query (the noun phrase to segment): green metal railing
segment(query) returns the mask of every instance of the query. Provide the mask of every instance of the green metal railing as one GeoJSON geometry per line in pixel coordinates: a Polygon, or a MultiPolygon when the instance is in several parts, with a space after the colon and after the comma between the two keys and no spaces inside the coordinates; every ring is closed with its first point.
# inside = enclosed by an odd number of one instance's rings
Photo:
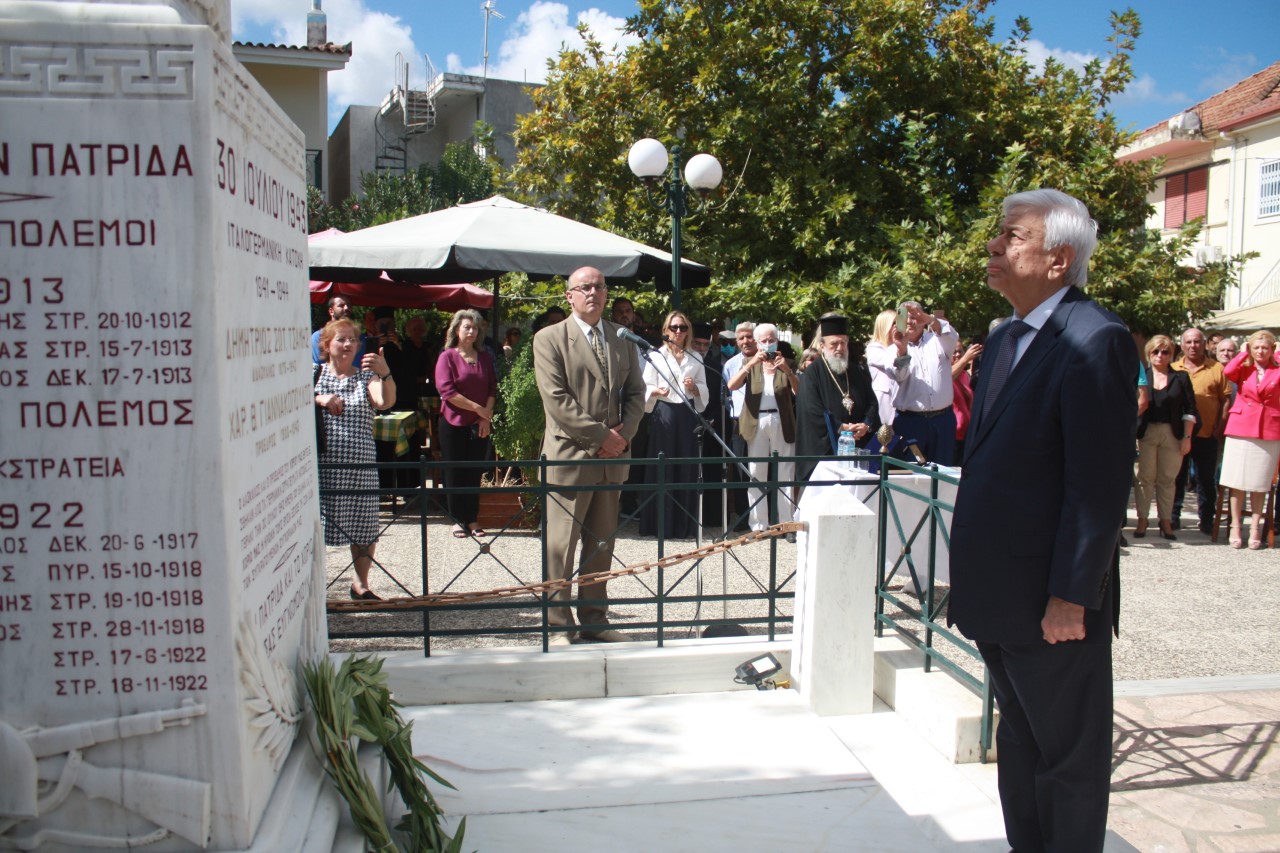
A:
{"type": "Polygon", "coordinates": [[[955,510],[953,502],[940,496],[941,484],[957,487],[959,482],[953,471],[886,458],[881,463],[879,484],[876,625],[877,636],[883,636],[886,627],[922,653],[926,673],[936,664],[977,695],[983,704],[980,743],[983,762],[992,744],[994,700],[989,677],[976,646],[945,623],[951,586],[941,586],[936,578],[940,544],[950,551],[949,514],[955,510]],[[925,490],[891,475],[896,471],[913,473],[929,478],[925,490]],[[889,584],[897,579],[913,586],[918,606],[903,592],[892,592],[889,584]],[[957,661],[956,654],[973,662],[977,675],[957,661]],[[898,612],[886,613],[886,604],[892,605],[898,612]]]}
{"type": "MultiPolygon", "coordinates": [[[[781,545],[777,538],[740,547],[766,550],[767,560],[747,559],[732,550],[718,560],[723,578],[732,570],[738,586],[748,588],[746,592],[729,591],[729,583],[719,592],[704,591],[701,571],[710,557],[701,557],[671,566],[659,565],[646,575],[635,575],[643,594],[609,597],[610,607],[637,606],[653,608],[651,619],[628,619],[621,627],[630,632],[647,632],[659,648],[676,633],[741,627],[770,640],[789,630],[793,619],[786,603],[794,599],[794,567],[777,564],[781,545]],[[736,605],[737,614],[710,615],[713,604],[722,611],[736,605]],[[694,608],[693,616],[679,616],[673,610],[694,608]]],[[[495,566],[517,586],[544,581],[547,541],[542,525],[529,529],[530,512],[517,508],[483,540],[465,540],[473,545],[461,562],[432,565],[428,524],[454,525],[446,510],[449,496],[477,490],[442,485],[444,471],[480,467],[489,475],[495,472],[495,463],[433,461],[423,457],[415,462],[382,462],[375,465],[320,465],[324,468],[375,467],[398,479],[400,471],[412,471],[416,481],[438,484],[428,488],[388,486],[372,490],[322,490],[322,494],[376,494],[396,499],[395,511],[380,513],[380,537],[394,526],[413,526],[418,543],[420,591],[431,594],[466,586],[468,573],[481,566],[495,566]],[[539,566],[513,565],[502,547],[504,537],[539,537],[539,566]]],[[[721,490],[724,502],[756,485],[738,481],[701,484],[673,477],[678,467],[691,464],[724,466],[725,458],[671,459],[662,457],[630,460],[632,468],[655,467],[654,482],[567,487],[546,485],[548,471],[561,466],[617,465],[612,459],[560,462],[543,459],[500,463],[502,468],[536,474],[534,483],[486,484],[478,490],[483,499],[506,495],[520,496],[527,506],[546,507],[560,493],[606,491],[637,494],[637,506],[620,514],[618,531],[597,531],[598,538],[626,541],[631,564],[664,558],[672,549],[665,530],[665,512],[657,512],[657,538],[638,540],[631,525],[650,503],[663,503],[671,493],[684,490],[721,490]]],[[[378,620],[382,612],[361,615],[359,622],[331,613],[330,639],[420,638],[425,654],[430,655],[435,638],[489,635],[539,635],[545,647],[557,627],[547,624],[546,609],[565,605],[546,592],[512,598],[412,607],[395,611],[397,620],[378,620]],[[449,615],[490,611],[497,617],[479,626],[450,626],[449,615]],[[405,625],[407,613],[415,616],[413,626],[405,625]]],[[[747,522],[747,511],[729,513],[726,527],[721,518],[703,519],[706,545],[741,535],[733,529],[747,522]]],[[[777,456],[736,461],[769,463],[770,480],[761,484],[762,500],[795,486],[794,480],[777,481],[777,456]]],[[[374,569],[392,580],[407,598],[420,594],[408,588],[375,552],[374,569]]],[[[611,568],[620,570],[628,564],[615,547],[611,568]]],[[[343,572],[330,579],[329,586],[337,585],[353,567],[349,560],[343,572]]],[[[575,597],[573,605],[601,603],[575,597]]],[[[578,625],[574,630],[590,630],[604,626],[578,625]]]]}
{"type": "MultiPolygon", "coordinates": [[[[736,495],[756,486],[762,500],[777,499],[798,482],[777,480],[778,456],[743,459],[704,458],[699,460],[658,458],[630,460],[631,467],[655,467],[653,482],[550,488],[546,483],[548,472],[561,465],[591,466],[617,464],[609,459],[566,463],[540,459],[503,463],[503,468],[536,473],[536,483],[488,484],[479,489],[484,496],[515,495],[525,500],[483,541],[474,540],[462,561],[432,566],[428,524],[453,525],[445,509],[448,496],[475,490],[442,486],[378,488],[377,494],[403,500],[403,506],[380,516],[383,532],[395,525],[416,527],[421,592],[446,592],[467,584],[468,573],[483,565],[497,566],[515,586],[543,581],[547,544],[542,526],[530,527],[530,504],[545,508],[560,492],[613,491],[636,494],[636,506],[620,514],[618,531],[601,531],[602,538],[618,537],[638,562],[663,559],[669,551],[664,512],[657,512],[658,535],[637,548],[632,526],[648,504],[665,501],[670,493],[686,489],[719,490],[728,506],[736,495]],[[698,483],[673,479],[672,471],[691,462],[720,466],[734,462],[768,462],[770,476],[758,486],[742,481],[698,483]],[[538,537],[539,566],[514,565],[499,543],[506,537],[538,537]]],[[[947,516],[955,507],[940,494],[940,487],[959,485],[954,474],[887,458],[882,463],[875,497],[878,517],[876,635],[883,636],[886,628],[922,652],[926,672],[938,665],[981,698],[983,709],[981,744],[984,758],[992,742],[993,696],[977,648],[944,623],[950,587],[937,581],[938,556],[950,543],[947,516]],[[928,477],[927,488],[891,475],[894,470],[928,477]],[[913,599],[889,585],[903,579],[917,592],[913,599]]],[[[701,571],[710,557],[670,566],[661,565],[638,578],[644,594],[609,597],[607,605],[652,607],[652,618],[627,620],[627,632],[647,632],[659,648],[678,633],[742,627],[773,640],[793,623],[783,604],[794,600],[794,566],[779,565],[780,542],[775,539],[743,547],[768,550],[764,566],[733,551],[720,560],[723,579],[730,567],[751,591],[730,593],[727,579],[720,592],[704,592],[701,571]],[[723,611],[719,618],[702,611],[714,604],[723,611]],[[674,610],[694,606],[693,616],[678,616],[674,610]],[[730,605],[742,611],[731,617],[722,613],[730,605]]],[[[540,638],[545,650],[556,628],[546,621],[547,608],[562,605],[545,592],[517,598],[405,608],[395,626],[377,614],[362,614],[360,623],[330,615],[331,639],[418,638],[426,655],[431,655],[433,638],[520,635],[540,638]],[[450,616],[488,611],[496,616],[482,625],[452,626],[450,616]],[[415,617],[412,627],[404,623],[408,613],[415,617]]],[[[493,474],[495,463],[433,461],[424,457],[415,462],[378,463],[382,471],[412,471],[417,482],[442,483],[445,470],[480,467],[493,474]]],[[[703,519],[709,543],[736,537],[750,506],[721,518],[703,519]]],[[[375,565],[408,597],[418,595],[375,559],[375,565]]],[[[611,565],[617,570],[627,565],[615,546],[611,565]]],[[[817,462],[834,457],[791,457],[792,462],[817,462]]],[[[838,484],[810,479],[806,487],[838,484]]],[[[574,605],[600,602],[575,598],[574,605]]]]}

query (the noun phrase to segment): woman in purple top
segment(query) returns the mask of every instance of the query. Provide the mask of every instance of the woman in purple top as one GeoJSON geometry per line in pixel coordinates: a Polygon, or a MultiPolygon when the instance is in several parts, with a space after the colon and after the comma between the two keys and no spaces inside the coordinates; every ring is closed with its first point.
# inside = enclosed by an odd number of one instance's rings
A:
{"type": "MultiPolygon", "coordinates": [[[[477,311],[465,308],[454,314],[447,331],[445,345],[436,363],[435,378],[441,401],[441,416],[438,426],[442,459],[449,462],[468,461],[482,462],[489,458],[489,440],[497,387],[496,371],[491,354],[478,348],[485,323],[477,311]]],[[[447,495],[448,511],[454,522],[453,537],[458,538],[487,535],[476,522],[479,500],[478,491],[447,495]]],[[[470,488],[478,490],[484,466],[448,468],[445,473],[446,488],[470,488]]]]}

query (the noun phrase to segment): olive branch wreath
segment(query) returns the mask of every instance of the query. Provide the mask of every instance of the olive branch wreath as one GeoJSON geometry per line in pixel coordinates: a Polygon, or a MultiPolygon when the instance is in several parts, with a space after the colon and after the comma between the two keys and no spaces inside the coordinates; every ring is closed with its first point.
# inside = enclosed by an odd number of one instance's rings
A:
{"type": "Polygon", "coordinates": [[[364,656],[347,658],[337,670],[326,656],[304,666],[304,679],[317,719],[316,732],[323,751],[325,771],[347,803],[354,821],[376,853],[399,853],[400,849],[388,827],[375,786],[358,765],[356,739],[381,745],[390,773],[388,792],[393,785],[409,810],[393,829],[408,836],[404,849],[416,853],[461,853],[466,817],[459,822],[456,836],[450,837],[440,825],[444,812],[427,787],[424,775],[450,789],[456,788],[413,756],[411,746],[411,724],[405,723],[396,709],[401,706],[391,698],[382,660],[364,656]]]}

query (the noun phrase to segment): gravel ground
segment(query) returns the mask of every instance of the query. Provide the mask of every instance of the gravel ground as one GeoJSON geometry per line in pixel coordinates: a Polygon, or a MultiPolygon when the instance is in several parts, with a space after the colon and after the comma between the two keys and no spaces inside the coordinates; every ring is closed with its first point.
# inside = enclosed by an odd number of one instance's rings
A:
{"type": "MultiPolygon", "coordinates": [[[[1121,559],[1122,597],[1121,635],[1114,648],[1115,679],[1128,680],[1280,673],[1280,621],[1276,617],[1276,589],[1280,587],[1280,559],[1274,550],[1233,550],[1226,543],[1225,530],[1217,545],[1195,530],[1194,508],[1188,509],[1176,542],[1159,538],[1154,525],[1144,540],[1132,537],[1132,509],[1121,559]]],[[[370,586],[383,597],[447,591],[481,591],[541,580],[541,542],[536,532],[510,531],[480,541],[451,538],[449,521],[440,513],[428,512],[425,584],[419,516],[403,511],[396,517],[384,506],[383,523],[388,525],[376,553],[387,574],[374,567],[370,586]]],[[[687,563],[664,570],[663,583],[670,595],[717,595],[727,587],[730,593],[757,593],[769,583],[769,550],[776,546],[780,580],[794,571],[796,546],[779,539],[735,548],[732,558],[711,557],[698,570],[687,563]]],[[[431,612],[432,629],[496,626],[501,619],[529,633],[433,638],[432,649],[538,644],[538,612],[532,609],[483,612],[431,612]]],[[[421,648],[422,616],[414,612],[329,616],[330,632],[418,632],[419,638],[332,639],[333,651],[421,648]]],[[[627,565],[657,558],[657,540],[638,536],[634,523],[624,527],[614,552],[627,565]]],[[[637,640],[655,640],[654,629],[628,629],[628,623],[654,620],[655,605],[614,603],[609,619],[637,640]]],[[[346,548],[328,548],[329,596],[345,598],[350,580],[349,553],[346,548]]],[[[613,600],[651,595],[658,581],[656,571],[609,582],[613,600]]],[[[735,620],[769,615],[766,602],[730,602],[726,614],[735,620]]],[[[666,605],[665,620],[697,619],[696,603],[666,605]]],[[[720,601],[701,604],[702,618],[721,618],[720,601]]],[[[667,542],[667,554],[693,549],[693,540],[667,542]]],[[[667,638],[690,637],[691,629],[668,629],[667,638]]],[[[790,616],[791,601],[780,601],[775,612],[790,616]]],[[[751,633],[766,633],[766,625],[751,625],[751,633]]],[[[708,540],[721,532],[716,527],[708,531],[708,540]]],[[[791,580],[781,588],[793,591],[791,580]]]]}

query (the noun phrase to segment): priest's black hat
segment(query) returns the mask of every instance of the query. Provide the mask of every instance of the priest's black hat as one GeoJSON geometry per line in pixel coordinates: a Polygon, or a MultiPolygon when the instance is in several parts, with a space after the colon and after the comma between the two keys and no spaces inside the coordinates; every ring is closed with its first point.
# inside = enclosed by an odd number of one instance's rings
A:
{"type": "Polygon", "coordinates": [[[848,319],[841,315],[834,313],[823,314],[819,319],[820,333],[824,337],[830,335],[848,335],[849,328],[848,319]]]}

